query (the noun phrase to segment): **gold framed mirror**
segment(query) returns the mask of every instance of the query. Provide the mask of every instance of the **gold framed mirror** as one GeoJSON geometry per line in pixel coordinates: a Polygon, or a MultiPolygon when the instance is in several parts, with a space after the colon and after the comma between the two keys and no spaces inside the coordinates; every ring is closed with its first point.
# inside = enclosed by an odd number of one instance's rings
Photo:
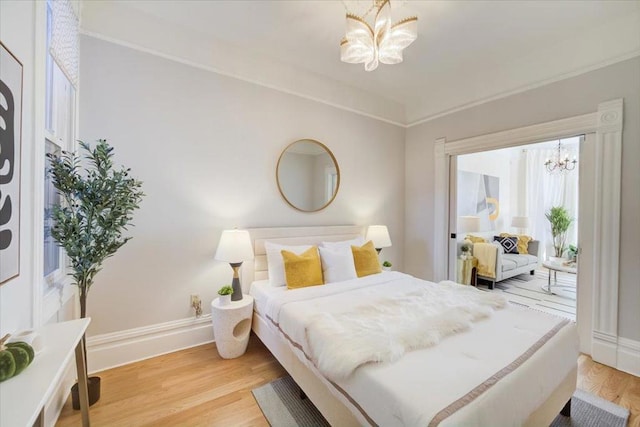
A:
{"type": "Polygon", "coordinates": [[[326,208],[336,197],[340,183],[340,173],[337,161],[330,149],[320,142],[312,139],[301,139],[290,144],[284,149],[279,158],[276,170],[276,177],[279,190],[285,201],[294,208],[303,212],[315,212],[326,208]]]}

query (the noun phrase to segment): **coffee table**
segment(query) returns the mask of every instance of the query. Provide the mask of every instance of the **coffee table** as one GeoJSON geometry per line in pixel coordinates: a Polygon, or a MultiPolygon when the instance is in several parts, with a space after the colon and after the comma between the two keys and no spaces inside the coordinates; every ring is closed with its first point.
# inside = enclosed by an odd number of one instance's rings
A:
{"type": "Polygon", "coordinates": [[[549,294],[553,294],[552,290],[551,279],[551,274],[553,271],[554,281],[553,288],[573,287],[569,285],[557,285],[557,272],[562,272],[572,274],[577,274],[577,267],[567,266],[557,263],[549,261],[544,261],[542,265],[549,270],[548,281],[547,286],[542,285],[542,289],[549,294]]]}

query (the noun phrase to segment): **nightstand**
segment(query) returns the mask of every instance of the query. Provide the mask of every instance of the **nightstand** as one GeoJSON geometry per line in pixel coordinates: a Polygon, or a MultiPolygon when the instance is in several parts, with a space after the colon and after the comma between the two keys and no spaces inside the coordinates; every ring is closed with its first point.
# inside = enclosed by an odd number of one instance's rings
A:
{"type": "Polygon", "coordinates": [[[477,277],[476,277],[478,261],[475,257],[464,259],[457,259],[457,282],[463,284],[468,285],[472,285],[477,287],[477,277]]]}
{"type": "Polygon", "coordinates": [[[227,359],[235,358],[243,355],[246,350],[250,334],[253,311],[253,306],[254,298],[248,295],[243,295],[243,299],[238,301],[232,301],[226,305],[220,305],[218,297],[211,302],[211,312],[214,336],[216,346],[221,357],[227,359]]]}

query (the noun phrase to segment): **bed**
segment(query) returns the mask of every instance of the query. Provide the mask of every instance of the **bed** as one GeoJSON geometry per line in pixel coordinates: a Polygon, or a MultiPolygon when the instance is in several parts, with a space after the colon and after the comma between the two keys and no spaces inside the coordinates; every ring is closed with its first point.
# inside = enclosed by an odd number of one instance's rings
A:
{"type": "Polygon", "coordinates": [[[255,253],[255,262],[243,268],[243,286],[255,299],[252,329],[331,424],[337,426],[376,425],[423,425],[427,426],[486,425],[548,425],[562,409],[566,410],[576,386],[578,345],[576,328],[572,322],[510,304],[473,323],[471,329],[445,337],[435,345],[406,352],[388,363],[366,363],[346,375],[328,372],[311,347],[312,337],[306,342],[305,322],[307,317],[317,322],[325,311],[336,311],[336,317],[348,306],[369,307],[392,286],[400,294],[415,295],[416,289],[441,289],[449,285],[428,283],[397,272],[386,272],[358,279],[304,289],[289,290],[269,286],[265,245],[266,241],[289,245],[316,244],[321,242],[346,240],[364,234],[361,226],[332,226],[325,227],[250,229],[255,253]]]}

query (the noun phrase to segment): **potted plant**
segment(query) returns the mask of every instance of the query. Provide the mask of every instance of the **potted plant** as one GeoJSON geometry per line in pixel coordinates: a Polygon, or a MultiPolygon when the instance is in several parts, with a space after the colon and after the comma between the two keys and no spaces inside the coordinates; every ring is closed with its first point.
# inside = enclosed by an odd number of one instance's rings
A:
{"type": "Polygon", "coordinates": [[[574,262],[577,260],[578,248],[574,245],[570,244],[567,250],[567,255],[569,259],[569,260],[574,262]]]}
{"type": "Polygon", "coordinates": [[[460,246],[461,256],[460,254],[460,259],[464,260],[472,258],[471,257],[471,255],[472,243],[468,241],[464,241],[460,246]]]}
{"type": "Polygon", "coordinates": [[[229,285],[225,285],[218,290],[219,299],[219,303],[222,307],[222,305],[227,305],[229,304],[231,300],[231,296],[233,292],[233,288],[229,285]]]}
{"type": "MultiPolygon", "coordinates": [[[[129,175],[130,169],[121,168],[117,171],[112,163],[113,149],[105,140],[98,140],[94,149],[80,140],[80,148],[85,152],[84,163],[78,153],[63,151],[60,155],[53,153],[47,154],[53,183],[62,200],[61,204],[54,206],[51,212],[55,224],[50,230],[51,235],[65,251],[69,261],[74,285],[79,286],[80,318],[85,318],[87,313],[87,297],[96,275],[101,270],[104,259],[114,255],[117,250],[132,238],[122,236],[131,222],[133,212],[138,208],[144,194],[141,190],[142,183],[129,175]]],[[[89,405],[95,403],[100,398],[100,377],[90,377],[88,382],[89,390],[89,405]]],[[[77,383],[72,389],[73,409],[79,409],[77,383]]],[[[86,355],[86,340],[83,335],[82,342],[86,355]]]]}
{"type": "Polygon", "coordinates": [[[388,261],[384,261],[382,264],[382,269],[385,271],[391,271],[392,265],[392,263],[388,261]]]}
{"type": "Polygon", "coordinates": [[[573,220],[569,215],[568,211],[563,206],[554,206],[545,215],[551,226],[551,231],[555,256],[550,258],[553,261],[561,261],[565,250],[567,232],[573,220]]]}

